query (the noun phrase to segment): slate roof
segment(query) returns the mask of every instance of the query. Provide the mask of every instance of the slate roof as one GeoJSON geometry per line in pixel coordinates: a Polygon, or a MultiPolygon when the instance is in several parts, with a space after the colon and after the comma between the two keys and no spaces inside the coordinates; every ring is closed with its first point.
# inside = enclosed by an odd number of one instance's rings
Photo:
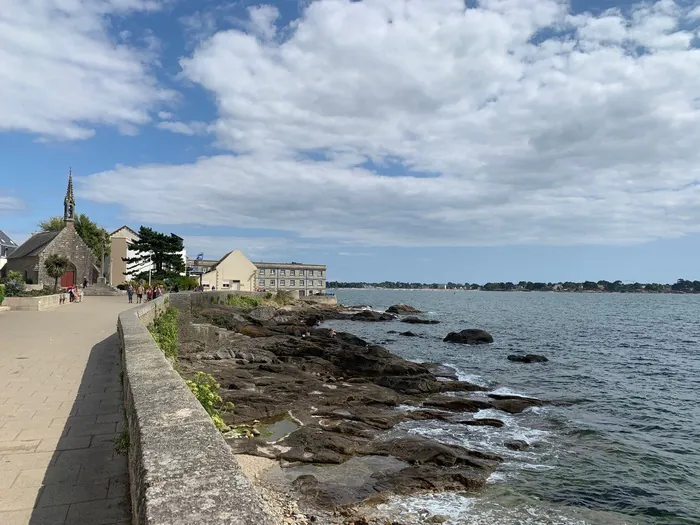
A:
{"type": "Polygon", "coordinates": [[[35,234],[31,237],[11,253],[8,257],[10,259],[15,259],[28,256],[35,256],[45,248],[60,232],[43,232],[35,234]]]}
{"type": "Polygon", "coordinates": [[[0,245],[1,245],[9,247],[15,247],[17,246],[15,242],[6,234],[1,230],[0,231],[0,245]]]}

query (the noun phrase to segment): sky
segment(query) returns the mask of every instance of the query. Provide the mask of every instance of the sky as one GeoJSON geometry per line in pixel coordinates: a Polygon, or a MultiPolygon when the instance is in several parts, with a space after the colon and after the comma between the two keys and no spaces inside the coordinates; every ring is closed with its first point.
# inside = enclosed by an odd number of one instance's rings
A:
{"type": "Polygon", "coordinates": [[[0,0],[0,228],[20,243],[36,230],[38,221],[61,213],[69,167],[73,169],[78,213],[85,213],[109,230],[144,225],[183,236],[189,255],[202,252],[209,260],[238,247],[252,259],[327,264],[329,280],[458,282],[600,280],[665,282],[700,278],[700,8],[697,2],[651,2],[520,0],[279,0],[271,2],[199,0],[0,0]]]}

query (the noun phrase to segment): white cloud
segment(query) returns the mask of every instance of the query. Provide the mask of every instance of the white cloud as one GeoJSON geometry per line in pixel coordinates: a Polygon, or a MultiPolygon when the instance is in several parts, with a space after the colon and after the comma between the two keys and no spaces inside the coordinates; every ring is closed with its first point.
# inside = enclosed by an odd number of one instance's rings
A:
{"type": "MultiPolygon", "coordinates": [[[[569,13],[565,4],[551,0],[483,0],[477,8],[464,9],[463,0],[363,0],[319,0],[308,5],[303,17],[284,29],[285,39],[271,38],[269,32],[220,31],[181,61],[185,77],[214,93],[220,116],[213,126],[220,144],[237,154],[200,159],[191,165],[120,168],[84,180],[84,190],[97,201],[121,203],[132,217],[163,223],[190,223],[285,230],[307,237],[366,245],[472,245],[532,243],[631,243],[700,231],[700,148],[700,50],[691,46],[688,12],[668,1],[634,7],[628,17],[613,10],[598,15],[569,13]],[[159,200],[150,207],[135,206],[132,193],[159,188],[159,200]],[[385,177],[366,168],[367,159],[391,172],[396,166],[403,177],[385,177]],[[409,175],[437,174],[426,179],[409,175]],[[183,218],[182,209],[194,210],[183,218]]],[[[271,28],[275,18],[255,15],[258,26],[271,28]]]]}
{"type": "MultiPolygon", "coordinates": [[[[311,250],[315,247],[310,243],[291,238],[281,237],[254,237],[232,236],[205,236],[184,236],[184,243],[189,257],[194,258],[196,254],[202,252],[206,259],[217,259],[233,249],[239,249],[252,260],[269,260],[277,258],[281,260],[287,260],[294,255],[311,250]]],[[[301,262],[314,263],[310,259],[301,262]]]]}
{"type": "Polygon", "coordinates": [[[158,118],[162,119],[163,120],[169,120],[173,118],[174,118],[174,114],[169,112],[161,111],[159,112],[158,113],[158,118]]]}
{"type": "Polygon", "coordinates": [[[150,120],[149,111],[161,101],[172,97],[171,93],[159,87],[148,69],[158,44],[152,34],[143,35],[144,48],[139,49],[112,40],[108,35],[106,16],[114,14],[126,15],[132,12],[158,9],[159,2],[147,0],[75,0],[58,2],[54,0],[3,0],[0,20],[0,131],[24,131],[55,139],[84,139],[93,136],[95,125],[111,125],[129,133],[150,120]]]}
{"type": "Polygon", "coordinates": [[[19,211],[25,208],[25,205],[23,201],[19,199],[14,197],[6,196],[0,194],[0,214],[7,214],[19,211]]]}
{"type": "Polygon", "coordinates": [[[164,121],[159,123],[155,126],[161,129],[176,133],[191,136],[206,133],[208,126],[206,123],[197,121],[187,122],[189,123],[174,121],[164,121]]]}

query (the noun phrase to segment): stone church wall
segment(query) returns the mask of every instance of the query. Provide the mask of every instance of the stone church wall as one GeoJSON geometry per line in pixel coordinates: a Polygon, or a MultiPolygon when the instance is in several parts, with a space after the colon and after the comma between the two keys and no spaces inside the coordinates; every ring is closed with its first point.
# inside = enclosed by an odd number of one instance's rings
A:
{"type": "Polygon", "coordinates": [[[75,280],[77,284],[82,284],[84,276],[91,284],[97,281],[98,274],[94,268],[96,261],[93,252],[77,233],[72,222],[68,222],[66,226],[46,248],[39,256],[39,281],[45,284],[53,285],[54,281],[46,272],[44,262],[48,256],[55,253],[67,257],[76,268],[75,280]]]}

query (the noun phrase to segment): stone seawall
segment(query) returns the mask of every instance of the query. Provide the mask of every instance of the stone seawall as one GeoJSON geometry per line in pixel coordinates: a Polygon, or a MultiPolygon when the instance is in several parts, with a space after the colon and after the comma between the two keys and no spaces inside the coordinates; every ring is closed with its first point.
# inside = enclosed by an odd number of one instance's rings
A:
{"type": "MultiPolygon", "coordinates": [[[[156,344],[146,327],[167,304],[169,297],[165,296],[120,314],[118,324],[121,340],[125,406],[129,436],[129,467],[133,525],[215,524],[238,525],[274,525],[250,482],[242,472],[231,450],[205,411],[156,344]]],[[[174,294],[173,303],[189,302],[188,294],[174,294]]]]}
{"type": "MultiPolygon", "coordinates": [[[[4,297],[3,306],[6,306],[13,310],[20,311],[43,311],[55,308],[63,305],[60,305],[60,300],[61,294],[55,294],[51,295],[40,296],[4,297]]],[[[66,298],[66,302],[63,304],[69,304],[67,294],[65,294],[66,298]]]]}

